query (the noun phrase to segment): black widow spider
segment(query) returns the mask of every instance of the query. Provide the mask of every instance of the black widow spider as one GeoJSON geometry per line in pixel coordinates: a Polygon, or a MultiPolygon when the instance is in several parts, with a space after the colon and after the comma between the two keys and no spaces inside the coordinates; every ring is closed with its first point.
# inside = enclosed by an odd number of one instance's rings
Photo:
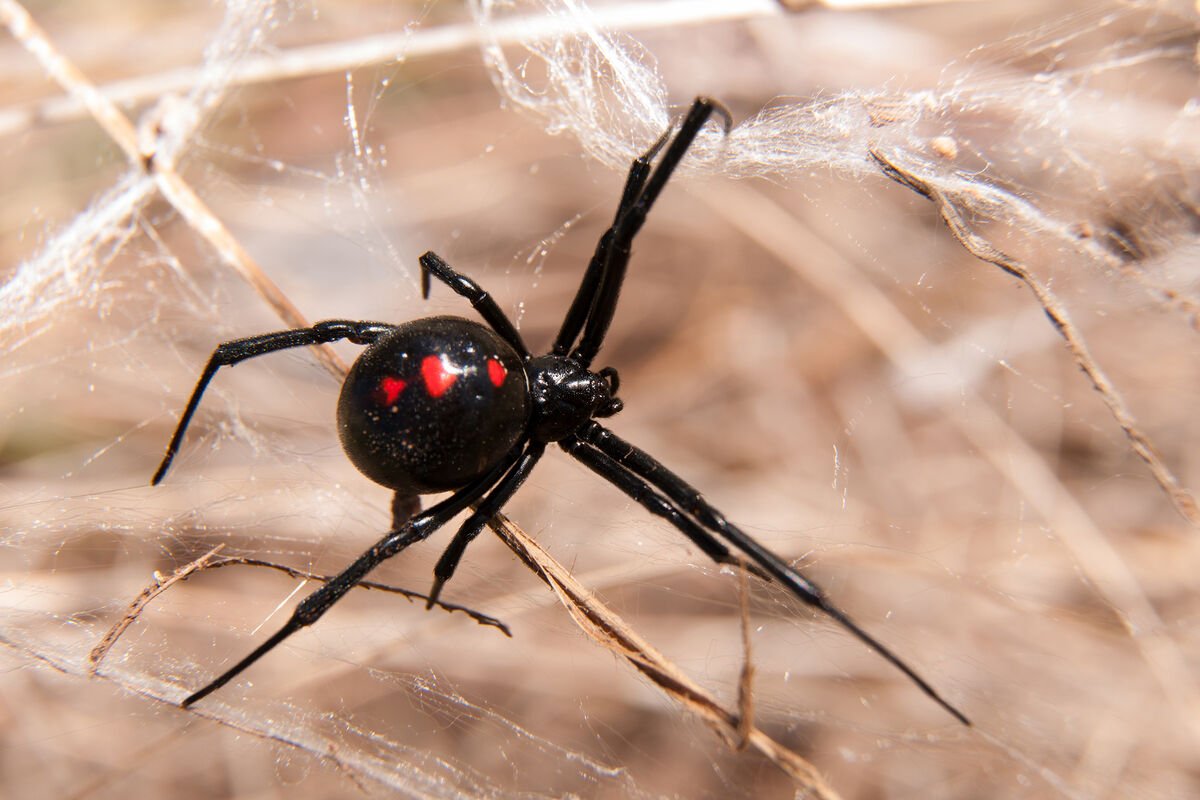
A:
{"type": "Polygon", "coordinates": [[[166,474],[205,389],[219,368],[279,350],[344,340],[367,346],[344,379],[338,406],[338,430],[343,447],[356,467],[372,480],[394,490],[392,530],[345,569],[303,600],[283,627],[241,661],[182,702],[186,708],[221,687],[301,627],[311,625],[380,563],[427,537],[469,506],[476,506],[437,562],[428,606],[432,606],[471,541],[516,492],[552,442],[654,514],[668,520],[716,563],[742,565],[726,544],[746,555],[756,576],[778,583],[804,602],[819,609],[885,658],[965,726],[971,723],[901,659],[858,626],[813,583],[731,523],[670,469],[594,421],[620,412],[617,371],[610,367],[590,370],[612,320],[635,238],[649,211],[694,140],[714,112],[722,117],[727,134],[733,121],[727,109],[711,99],[697,97],[673,139],[669,130],[631,166],[613,223],[600,240],[549,354],[533,356],[509,319],[485,290],[430,251],[420,257],[422,294],[428,298],[431,275],[469,301],[489,327],[459,317],[441,316],[399,324],[337,320],[320,322],[309,328],[264,334],[218,345],[202,373],[151,483],[156,486],[166,474]],[[454,493],[419,514],[415,495],[448,491],[454,493]],[[665,146],[662,158],[652,170],[651,163],[665,146]]]}

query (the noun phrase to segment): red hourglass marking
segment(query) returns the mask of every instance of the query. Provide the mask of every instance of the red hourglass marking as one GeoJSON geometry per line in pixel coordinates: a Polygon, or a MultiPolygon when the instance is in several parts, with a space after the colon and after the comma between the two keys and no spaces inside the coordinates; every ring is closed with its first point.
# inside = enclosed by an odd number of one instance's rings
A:
{"type": "Polygon", "coordinates": [[[377,399],[384,405],[392,405],[406,386],[406,381],[401,379],[389,376],[385,376],[381,381],[376,393],[377,399]]]}
{"type": "Polygon", "coordinates": [[[448,371],[440,356],[430,355],[422,359],[421,372],[429,393],[432,397],[437,398],[443,395],[457,379],[457,374],[448,371]]]}
{"type": "Polygon", "coordinates": [[[493,358],[488,360],[487,364],[488,374],[489,378],[495,387],[499,387],[506,378],[507,372],[505,368],[498,360],[493,358]]]}

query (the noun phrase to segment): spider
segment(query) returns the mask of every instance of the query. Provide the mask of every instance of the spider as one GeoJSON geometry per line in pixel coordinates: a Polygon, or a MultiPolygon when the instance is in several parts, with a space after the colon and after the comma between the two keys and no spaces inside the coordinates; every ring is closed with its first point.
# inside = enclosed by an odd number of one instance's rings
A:
{"type": "Polygon", "coordinates": [[[433,277],[470,302],[486,325],[449,315],[396,324],[332,319],[301,329],[262,334],[219,344],[202,372],[151,483],[157,486],[168,470],[206,388],[219,368],[280,350],[345,340],[367,347],[354,363],[342,386],[337,411],[339,439],[353,464],[368,478],[394,491],[392,529],[354,562],[299,603],[286,624],[248,655],[181,703],[186,708],[220,688],[298,630],[314,623],[379,564],[426,538],[470,506],[474,507],[437,562],[427,608],[433,605],[472,540],[517,491],[552,442],[649,511],[672,524],[715,563],[746,565],[729,547],[744,555],[752,572],[823,612],[897,668],[928,696],[966,726],[971,722],[901,659],[864,630],[828,598],[823,590],[730,522],[685,481],[655,459],[597,422],[622,410],[616,369],[591,370],[613,318],[635,237],[671,175],[714,112],[729,133],[732,115],[718,101],[697,97],[672,138],[670,128],[630,167],[612,225],[601,237],[549,353],[533,356],[510,320],[485,290],[430,251],[420,257],[422,295],[427,298],[433,277]],[[419,510],[418,494],[453,492],[423,512],[419,510]]]}

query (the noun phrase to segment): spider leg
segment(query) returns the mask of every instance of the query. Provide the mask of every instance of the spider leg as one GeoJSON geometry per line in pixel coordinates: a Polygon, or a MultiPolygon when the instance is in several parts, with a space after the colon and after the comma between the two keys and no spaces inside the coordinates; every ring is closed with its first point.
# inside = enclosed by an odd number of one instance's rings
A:
{"type": "MultiPolygon", "coordinates": [[[[708,503],[696,489],[644,451],[625,441],[596,422],[588,422],[575,435],[578,439],[591,445],[621,467],[660,491],[679,508],[706,529],[724,539],[751,559],[776,582],[787,589],[800,600],[817,608],[878,653],[907,677],[928,696],[963,724],[971,724],[965,715],[947,701],[927,682],[895,654],[863,629],[829,599],[823,590],[755,540],[728,521],[720,512],[708,503]]],[[[676,527],[695,540],[686,528],[673,520],[676,527]]],[[[622,484],[612,481],[621,489],[622,484]]]]}
{"type": "Polygon", "coordinates": [[[157,485],[164,477],[179,448],[186,430],[205,390],[217,371],[224,366],[232,366],[247,359],[286,349],[327,343],[346,339],[356,344],[368,345],[396,327],[385,323],[339,320],[331,320],[318,323],[309,328],[289,330],[253,336],[220,344],[212,354],[199,379],[169,443],[164,457],[152,478],[151,485],[157,485]]]}
{"type": "Polygon", "coordinates": [[[421,500],[419,495],[397,492],[393,496],[391,505],[392,521],[392,529],[397,530],[422,510],[421,500]]]}
{"type": "MultiPolygon", "coordinates": [[[[664,518],[676,527],[716,563],[742,567],[744,563],[731,554],[725,545],[683,513],[671,502],[647,483],[594,446],[573,436],[559,442],[560,447],[604,479],[615,486],[652,514],[664,518]]],[[[748,567],[760,577],[770,579],[769,575],[750,563],[748,567]]]]}
{"type": "Polygon", "coordinates": [[[650,172],[650,163],[669,139],[670,130],[664,132],[651,148],[634,160],[627,175],[625,186],[611,226],[601,237],[561,326],[552,350],[555,355],[565,356],[581,331],[593,303],[595,293],[606,263],[615,225],[633,204],[641,193],[650,172]]]}
{"type": "Polygon", "coordinates": [[[632,242],[644,223],[649,211],[702,128],[714,112],[723,117],[725,132],[729,131],[733,120],[727,109],[712,99],[699,97],[695,101],[653,172],[647,178],[643,190],[621,213],[606,235],[609,239],[606,245],[602,237],[601,244],[607,251],[592,293],[586,323],[579,343],[571,356],[587,368],[599,350],[613,317],[631,253],[632,242]]]}
{"type": "Polygon", "coordinates": [[[371,571],[380,564],[408,547],[429,537],[452,518],[485,495],[514,462],[517,453],[511,453],[487,474],[416,516],[400,528],[390,532],[342,571],[300,602],[289,619],[278,631],[230,669],[185,699],[181,705],[187,708],[223,686],[295,632],[314,623],[371,571]]]}
{"type": "Polygon", "coordinates": [[[430,251],[420,256],[422,296],[427,299],[430,291],[430,278],[431,274],[459,295],[467,299],[488,325],[524,359],[528,359],[530,354],[514,325],[496,303],[494,299],[472,279],[455,271],[438,255],[430,251]]]}
{"type": "Polygon", "coordinates": [[[453,575],[467,547],[480,533],[485,525],[508,501],[524,482],[545,451],[545,444],[534,442],[529,444],[522,456],[499,482],[487,497],[480,502],[472,514],[459,529],[435,566],[433,584],[428,596],[426,608],[431,609],[438,599],[444,585],[453,575]]]}

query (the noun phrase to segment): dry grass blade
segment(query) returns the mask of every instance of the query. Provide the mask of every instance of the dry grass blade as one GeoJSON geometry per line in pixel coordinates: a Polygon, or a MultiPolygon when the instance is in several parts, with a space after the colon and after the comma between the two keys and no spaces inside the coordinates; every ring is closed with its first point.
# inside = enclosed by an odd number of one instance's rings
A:
{"type": "MultiPolygon", "coordinates": [[[[269,569],[281,572],[293,578],[327,583],[332,577],[262,559],[237,556],[217,559],[205,565],[204,569],[215,569],[231,566],[249,566],[269,569]]],[[[483,626],[494,627],[511,639],[511,629],[500,620],[462,605],[436,600],[432,605],[450,613],[460,612],[467,615],[483,626]]],[[[355,588],[379,591],[402,596],[411,601],[429,602],[429,595],[395,586],[374,581],[363,580],[356,583],[355,588]]]]}
{"type": "Polygon", "coordinates": [[[131,163],[138,163],[140,156],[136,133],[133,126],[108,98],[101,94],[80,70],[54,46],[43,30],[32,18],[23,6],[15,0],[0,0],[0,21],[6,26],[17,41],[41,63],[47,75],[57,82],[94,118],[122,150],[131,163]]]}
{"type": "Polygon", "coordinates": [[[193,573],[211,566],[213,561],[223,548],[225,544],[219,544],[198,558],[181,567],[166,577],[156,574],[153,582],[146,587],[130,605],[123,617],[110,629],[99,643],[93,648],[88,657],[88,669],[94,675],[107,654],[128,627],[135,621],[147,604],[168,588],[178,582],[185,579],[193,573]]]}
{"type": "MultiPolygon", "coordinates": [[[[1200,742],[1200,687],[1189,669],[1185,653],[1173,637],[1130,566],[1087,511],[1061,482],[1045,458],[985,403],[972,397],[971,425],[955,424],[964,435],[1062,539],[1091,585],[1113,611],[1154,676],[1164,696],[1170,697],[1193,741],[1200,742]]],[[[923,336],[873,283],[861,276],[841,254],[805,228],[804,224],[759,192],[734,185],[722,188],[722,202],[710,204],[713,210],[789,266],[842,312],[896,365],[902,364],[905,352],[929,349],[923,336]]]]}
{"type": "MultiPolygon", "coordinates": [[[[0,18],[20,43],[38,59],[48,74],[83,105],[124,152],[132,168],[152,174],[161,193],[185,218],[192,229],[212,245],[226,263],[254,288],[287,326],[297,328],[307,327],[311,324],[280,288],[260,267],[226,227],[175,170],[175,156],[187,146],[193,120],[187,115],[184,129],[172,130],[169,97],[157,111],[148,114],[142,137],[112,100],[98,91],[95,86],[51,41],[16,0],[0,0],[0,18]],[[170,141],[170,148],[160,149],[160,144],[170,141]]],[[[312,348],[321,363],[336,377],[344,376],[347,366],[334,350],[326,345],[317,345],[312,348]]]]}
{"type": "Polygon", "coordinates": [[[749,571],[743,567],[739,574],[739,585],[740,615],[744,661],[739,679],[738,692],[738,718],[736,747],[740,750],[748,746],[751,734],[754,730],[754,705],[753,686],[755,669],[753,659],[752,642],[750,632],[751,623],[750,614],[750,592],[749,571]]]}
{"type": "Polygon", "coordinates": [[[1020,280],[1030,289],[1069,349],[1074,361],[1087,376],[1127,438],[1133,451],[1141,458],[1180,514],[1194,526],[1200,526],[1200,510],[1193,495],[1183,487],[1175,474],[1166,464],[1152,441],[1139,426],[1112,381],[1089,351],[1082,334],[1070,319],[1066,309],[1051,290],[1034,276],[1023,264],[999,250],[971,229],[964,218],[957,200],[879,151],[872,149],[871,154],[888,177],[931,200],[954,237],[962,246],[979,259],[999,267],[1020,280]]]}
{"type": "Polygon", "coordinates": [[[635,631],[573,577],[570,572],[541,548],[539,544],[503,515],[498,513],[488,525],[521,560],[553,590],[581,630],[593,641],[618,655],[689,712],[704,720],[727,742],[735,744],[744,738],[756,749],[794,779],[807,796],[824,800],[835,800],[839,796],[824,780],[815,766],[746,721],[746,702],[738,712],[726,709],[709,693],[635,631]]]}
{"type": "MultiPolygon", "coordinates": [[[[89,671],[94,675],[109,651],[150,602],[170,587],[197,572],[232,566],[248,566],[275,570],[296,579],[327,582],[331,577],[257,558],[235,556],[219,557],[219,553],[225,548],[225,543],[219,545],[165,577],[156,574],[154,579],[132,602],[124,615],[105,635],[90,653],[88,659],[89,671]]],[[[461,605],[437,600],[433,605],[450,613],[458,612],[466,614],[481,625],[497,628],[507,637],[512,638],[510,627],[498,619],[461,605]]],[[[356,588],[400,595],[411,601],[429,601],[428,595],[373,581],[364,580],[356,584],[356,588]]]]}

